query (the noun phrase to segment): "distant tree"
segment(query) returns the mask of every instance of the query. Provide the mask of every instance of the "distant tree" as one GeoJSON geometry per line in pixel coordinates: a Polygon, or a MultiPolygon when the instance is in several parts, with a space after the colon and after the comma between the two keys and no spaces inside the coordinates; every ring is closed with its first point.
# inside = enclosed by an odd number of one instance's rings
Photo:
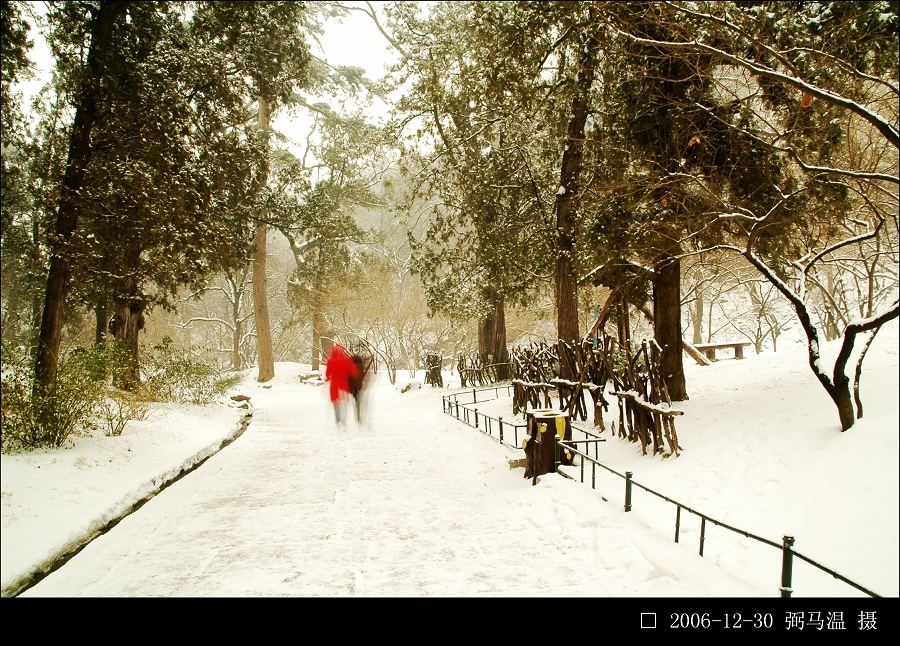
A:
{"type": "MultiPolygon", "coordinates": [[[[380,176],[378,152],[384,144],[383,131],[369,123],[358,113],[339,115],[324,103],[306,103],[312,122],[306,145],[299,158],[283,150],[276,161],[277,170],[267,193],[268,210],[274,226],[288,239],[295,265],[288,287],[288,296],[293,309],[310,322],[312,333],[312,369],[318,369],[322,353],[329,350],[333,335],[325,315],[341,286],[360,272],[360,253],[353,248],[369,238],[354,220],[354,211],[361,206],[372,206],[379,202],[370,189],[380,176]]],[[[340,95],[353,94],[356,82],[346,78],[350,70],[338,70],[339,78],[331,77],[332,91],[340,95]]]]}
{"type": "MultiPolygon", "coordinates": [[[[551,277],[554,189],[550,189],[552,171],[535,159],[545,152],[543,139],[551,136],[539,122],[529,121],[525,114],[537,108],[534,99],[523,105],[534,88],[534,74],[520,70],[522,60],[496,58],[497,38],[529,38],[503,27],[517,19],[517,6],[499,3],[447,3],[434,6],[427,20],[420,20],[401,7],[390,17],[394,35],[406,55],[397,71],[400,80],[411,74],[412,83],[398,105],[396,118],[400,126],[411,119],[419,121],[418,143],[434,148],[421,157],[410,155],[407,166],[409,190],[406,208],[428,214],[428,228],[413,239],[415,267],[425,282],[430,309],[461,319],[478,318],[479,352],[492,355],[503,377],[507,353],[505,310],[508,305],[525,302],[534,289],[551,277]]],[[[505,42],[500,49],[519,51],[505,42]]],[[[531,50],[535,62],[542,53],[531,50]]]]}
{"type": "MultiPolygon", "coordinates": [[[[198,13],[197,22],[209,35],[220,40],[225,47],[238,54],[236,67],[250,80],[249,88],[257,100],[257,126],[259,139],[268,150],[272,115],[296,94],[297,89],[306,83],[310,57],[305,35],[311,25],[305,3],[281,2],[254,4],[233,3],[206,3],[198,13]]],[[[253,238],[253,278],[254,312],[257,336],[258,381],[269,381],[274,375],[274,357],[269,318],[266,284],[266,246],[268,227],[266,214],[260,210],[255,217],[257,222],[253,238]]],[[[268,180],[269,164],[266,156],[256,181],[252,187],[251,196],[258,200],[268,180]]]]}

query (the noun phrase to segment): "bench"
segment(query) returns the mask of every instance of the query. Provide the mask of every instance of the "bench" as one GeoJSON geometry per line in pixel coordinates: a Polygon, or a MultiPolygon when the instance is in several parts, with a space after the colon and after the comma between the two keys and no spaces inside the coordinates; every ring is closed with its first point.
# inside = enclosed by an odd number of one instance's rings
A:
{"type": "Polygon", "coordinates": [[[716,361],[716,349],[733,348],[735,359],[744,359],[743,347],[753,345],[749,342],[739,342],[723,342],[717,343],[695,344],[694,347],[705,354],[710,361],[716,361]]]}

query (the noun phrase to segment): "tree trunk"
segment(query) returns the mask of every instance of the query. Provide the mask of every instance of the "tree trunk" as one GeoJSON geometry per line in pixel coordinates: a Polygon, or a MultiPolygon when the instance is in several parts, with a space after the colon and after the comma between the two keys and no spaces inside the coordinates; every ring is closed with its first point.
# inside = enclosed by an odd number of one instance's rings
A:
{"type": "MultiPolygon", "coordinates": [[[[488,363],[499,364],[506,364],[509,360],[505,321],[505,299],[502,295],[491,289],[485,296],[490,304],[491,309],[486,317],[479,322],[478,331],[479,354],[485,357],[491,357],[488,363]]],[[[509,378],[509,365],[496,365],[496,372],[498,380],[505,380],[509,378]]]]}
{"type": "Polygon", "coordinates": [[[321,341],[319,329],[315,321],[315,313],[314,316],[314,322],[312,326],[312,337],[311,360],[311,369],[315,371],[320,369],[321,360],[320,356],[320,345],[321,341]]]}
{"type": "Polygon", "coordinates": [[[491,349],[494,361],[497,365],[495,369],[498,380],[502,381],[509,379],[510,370],[508,364],[509,360],[505,321],[505,304],[503,295],[497,295],[494,304],[494,327],[492,331],[491,342],[491,349]]]}
{"type": "Polygon", "coordinates": [[[323,332],[328,335],[325,325],[322,309],[321,294],[318,283],[313,288],[312,313],[312,356],[311,360],[312,364],[312,370],[319,370],[322,359],[321,355],[323,347],[323,332]]]}
{"type": "Polygon", "coordinates": [[[267,227],[266,223],[260,223],[257,227],[254,243],[252,284],[253,290],[254,312],[257,343],[258,381],[263,382],[268,381],[274,377],[274,362],[267,299],[266,256],[267,251],[266,247],[267,227]]]}
{"type": "Polygon", "coordinates": [[[660,358],[660,368],[672,401],[682,401],[688,399],[683,369],[680,296],[680,259],[665,258],[656,264],[653,285],[654,309],[654,335],[662,350],[660,358]]]}
{"type": "Polygon", "coordinates": [[[43,392],[55,381],[61,341],[63,311],[71,272],[71,265],[66,255],[66,248],[76,228],[78,217],[78,195],[81,190],[91,152],[91,132],[98,116],[97,93],[109,54],[113,27],[130,2],[101,2],[91,21],[91,41],[87,57],[87,67],[80,89],[72,128],[69,137],[68,155],[57,207],[53,235],[49,236],[50,262],[35,360],[35,376],[34,389],[37,394],[43,392]]]}
{"type": "Polygon", "coordinates": [[[95,344],[99,345],[103,343],[107,337],[109,321],[111,316],[110,310],[105,302],[98,301],[95,305],[95,344]]]}
{"type": "MultiPolygon", "coordinates": [[[[557,331],[559,339],[576,343],[580,339],[578,320],[577,287],[575,272],[576,232],[576,201],[579,190],[579,180],[582,162],[585,125],[589,107],[589,96],[594,76],[598,46],[596,32],[592,29],[584,43],[572,106],[561,164],[560,183],[555,205],[556,215],[557,241],[555,272],[555,297],[557,313],[557,331]]],[[[569,370],[564,367],[562,377],[571,380],[575,375],[567,374],[569,370]]]]}
{"type": "Polygon", "coordinates": [[[118,387],[127,390],[134,390],[141,382],[140,375],[138,333],[144,328],[144,312],[148,302],[139,295],[136,280],[132,277],[128,277],[124,281],[121,289],[114,299],[115,313],[114,334],[116,339],[122,342],[126,352],[126,364],[119,378],[118,387]]]}
{"type": "Polygon", "coordinates": [[[829,393],[837,408],[842,432],[849,429],[856,423],[856,416],[851,395],[849,379],[845,378],[838,383],[835,383],[833,390],[829,393]]]}
{"type": "Polygon", "coordinates": [[[241,306],[242,288],[236,288],[233,293],[232,313],[234,324],[232,344],[232,369],[239,372],[242,368],[241,347],[241,343],[243,335],[243,328],[241,306]]]}
{"type": "MultiPolygon", "coordinates": [[[[838,408],[842,431],[846,431],[853,426],[857,418],[862,418],[862,404],[859,392],[859,383],[862,371],[862,363],[875,337],[885,323],[900,316],[900,304],[896,299],[889,308],[877,316],[868,318],[863,322],[852,322],[844,329],[842,346],[835,361],[831,389],[827,389],[826,380],[820,378],[838,408]],[[851,355],[857,335],[866,331],[870,333],[858,358],[854,372],[853,395],[851,395],[850,380],[846,372],[846,367],[851,355]],[[854,410],[853,400],[857,402],[858,410],[854,410]]],[[[815,370],[819,352],[810,353],[810,362],[815,370]]],[[[808,322],[808,316],[806,321],[800,320],[805,327],[808,322]]],[[[809,343],[812,344],[812,336],[809,343]]]]}
{"type": "Polygon", "coordinates": [[[692,343],[695,345],[703,342],[702,331],[704,308],[704,302],[702,292],[698,289],[696,293],[692,315],[692,325],[693,329],[692,334],[692,343]]]}
{"type": "MultiPolygon", "coordinates": [[[[30,348],[30,354],[32,361],[36,360],[36,355],[41,326],[44,300],[44,295],[39,290],[32,296],[31,311],[30,329],[27,336],[28,347],[30,348]]],[[[44,267],[44,262],[41,251],[39,218],[32,214],[32,242],[33,248],[32,257],[33,267],[44,267]]]]}
{"type": "MultiPolygon", "coordinates": [[[[267,299],[266,259],[267,255],[267,224],[260,222],[257,226],[254,241],[252,282],[257,349],[258,374],[257,381],[264,382],[271,380],[274,376],[274,359],[267,299]]],[[[269,107],[265,99],[260,96],[258,112],[258,127],[267,139],[270,126],[270,116],[269,107]]],[[[267,181],[268,173],[268,161],[262,170],[259,191],[263,189],[267,181]]]]}
{"type": "Polygon", "coordinates": [[[492,336],[493,324],[493,317],[494,313],[492,309],[483,319],[478,322],[478,351],[479,355],[484,356],[490,352],[490,340],[492,336]]]}

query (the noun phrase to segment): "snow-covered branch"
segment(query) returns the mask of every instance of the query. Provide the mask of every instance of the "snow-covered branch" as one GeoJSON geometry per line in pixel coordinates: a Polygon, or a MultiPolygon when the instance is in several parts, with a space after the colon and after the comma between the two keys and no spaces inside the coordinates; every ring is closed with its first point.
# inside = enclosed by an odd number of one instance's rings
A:
{"type": "Polygon", "coordinates": [[[664,416],[671,417],[683,415],[683,411],[670,408],[668,404],[654,404],[645,400],[637,391],[630,390],[628,391],[611,391],[611,394],[621,398],[626,398],[632,400],[639,406],[646,409],[664,416]]]}
{"type": "Polygon", "coordinates": [[[817,254],[807,263],[803,270],[804,274],[808,274],[810,268],[817,262],[829,254],[839,249],[852,244],[875,238],[884,224],[884,220],[880,218],[876,227],[872,230],[850,238],[845,239],[827,247],[817,254]]]}
{"type": "Polygon", "coordinates": [[[179,327],[183,329],[195,322],[207,322],[216,323],[224,326],[230,330],[234,331],[234,326],[230,323],[222,319],[211,317],[193,317],[182,323],[178,324],[179,327]]]}

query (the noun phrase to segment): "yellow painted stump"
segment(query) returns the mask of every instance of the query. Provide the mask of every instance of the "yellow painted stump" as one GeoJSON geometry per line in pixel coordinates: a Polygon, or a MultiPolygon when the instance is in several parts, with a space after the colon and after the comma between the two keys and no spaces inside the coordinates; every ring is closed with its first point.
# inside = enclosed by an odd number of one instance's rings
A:
{"type": "MultiPolygon", "coordinates": [[[[553,409],[535,409],[526,412],[527,430],[527,436],[523,441],[526,458],[526,468],[524,476],[533,478],[546,473],[556,472],[555,463],[556,459],[555,450],[556,440],[563,439],[572,440],[571,421],[567,412],[563,412],[553,409]]],[[[561,446],[560,451],[560,463],[564,465],[571,465],[574,459],[574,455],[561,446]]]]}

